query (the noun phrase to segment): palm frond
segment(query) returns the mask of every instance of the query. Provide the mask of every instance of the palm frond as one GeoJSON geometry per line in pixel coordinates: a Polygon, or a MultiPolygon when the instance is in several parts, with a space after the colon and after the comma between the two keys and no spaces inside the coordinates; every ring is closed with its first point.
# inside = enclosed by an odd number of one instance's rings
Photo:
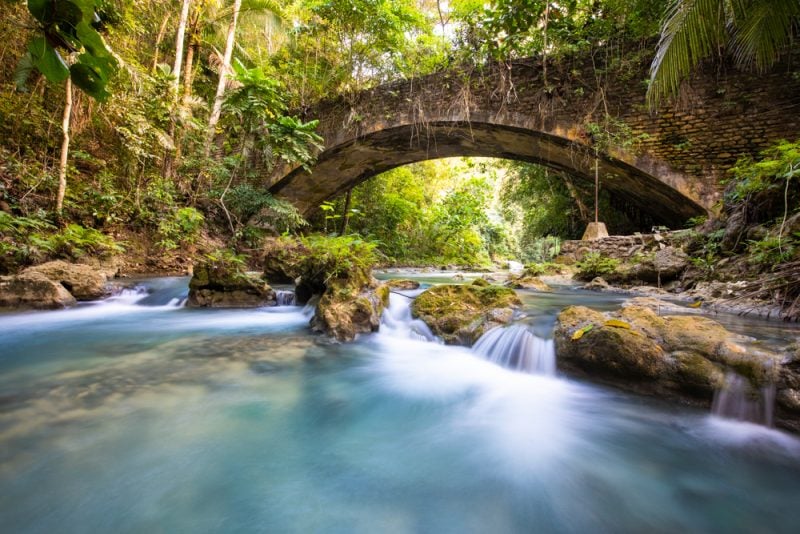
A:
{"type": "Polygon", "coordinates": [[[761,0],[749,2],[749,7],[738,21],[732,44],[732,53],[737,65],[742,68],[762,72],[774,64],[779,56],[781,51],[789,42],[793,26],[800,18],[800,0],[761,0]]]}
{"type": "Polygon", "coordinates": [[[718,50],[726,40],[726,29],[731,23],[730,3],[723,0],[674,0],[667,10],[656,54],[650,69],[651,80],[648,92],[648,101],[654,106],[666,96],[676,94],[683,79],[687,77],[695,65],[718,50]]]}

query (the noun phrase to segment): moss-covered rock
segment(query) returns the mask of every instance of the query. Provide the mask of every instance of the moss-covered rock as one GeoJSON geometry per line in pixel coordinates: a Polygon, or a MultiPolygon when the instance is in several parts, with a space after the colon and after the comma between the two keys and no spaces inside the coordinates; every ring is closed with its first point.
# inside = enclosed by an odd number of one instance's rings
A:
{"type": "Polygon", "coordinates": [[[521,306],[521,301],[512,289],[490,285],[486,286],[466,285],[441,285],[433,287],[420,294],[412,305],[413,317],[422,319],[436,335],[442,338],[445,343],[470,346],[484,333],[495,326],[506,324],[512,319],[514,310],[521,306]]]}
{"type": "Polygon", "coordinates": [[[193,275],[189,285],[189,297],[187,301],[188,307],[235,308],[244,308],[276,305],[275,293],[269,285],[262,279],[244,272],[244,263],[230,260],[231,258],[214,257],[206,259],[194,265],[193,275]]]}
{"type": "Polygon", "coordinates": [[[538,276],[523,276],[509,279],[506,285],[514,289],[523,289],[544,292],[548,292],[552,291],[552,288],[538,276]]]}
{"type": "Polygon", "coordinates": [[[376,262],[374,244],[350,236],[337,237],[309,236],[302,238],[281,238],[273,240],[265,247],[264,268],[266,278],[278,282],[294,282],[296,299],[300,303],[306,303],[316,296],[320,297],[311,325],[314,330],[331,336],[340,341],[352,341],[358,334],[378,330],[381,314],[388,301],[389,287],[380,285],[372,276],[372,268],[376,262]]]}
{"type": "Polygon", "coordinates": [[[302,273],[303,260],[310,252],[307,246],[299,239],[292,237],[279,237],[266,240],[263,247],[262,258],[264,277],[269,283],[278,284],[292,284],[302,273]]]}
{"type": "Polygon", "coordinates": [[[414,290],[419,288],[421,284],[417,281],[408,279],[393,279],[385,282],[385,284],[389,290],[414,290]]]}
{"type": "Polygon", "coordinates": [[[715,390],[724,384],[726,370],[732,370],[746,377],[754,387],[762,387],[776,380],[777,363],[771,354],[746,349],[737,343],[741,338],[709,318],[692,316],[658,316],[650,307],[628,306],[617,312],[604,314],[584,307],[574,306],[562,311],[557,320],[555,341],[560,367],[567,369],[571,368],[598,375],[625,389],[659,395],[670,395],[709,403],[715,390]]]}
{"type": "Polygon", "coordinates": [[[379,285],[374,282],[357,290],[350,286],[349,281],[342,279],[337,279],[329,283],[317,306],[316,312],[311,322],[312,329],[331,336],[340,341],[353,341],[357,334],[378,331],[380,324],[381,315],[389,300],[389,287],[385,285],[379,285]]]}

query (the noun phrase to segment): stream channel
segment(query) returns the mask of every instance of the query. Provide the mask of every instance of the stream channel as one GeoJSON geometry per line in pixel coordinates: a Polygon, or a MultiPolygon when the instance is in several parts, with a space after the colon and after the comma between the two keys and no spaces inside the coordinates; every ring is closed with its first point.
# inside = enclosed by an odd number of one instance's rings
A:
{"type": "MultiPolygon", "coordinates": [[[[106,300],[60,311],[0,315],[0,531],[9,533],[240,532],[308,533],[751,532],[800,532],[800,439],[785,432],[635,396],[553,372],[551,333],[558,310],[577,303],[603,310],[616,309],[625,297],[563,288],[547,295],[520,291],[525,304],[524,335],[532,334],[537,374],[509,370],[468,349],[425,341],[423,328],[409,322],[408,297],[394,294],[381,331],[349,344],[331,344],[308,330],[309,311],[292,305],[250,310],[200,310],[183,308],[188,278],[142,280],[140,288],[106,300]]],[[[797,328],[780,323],[720,316],[726,327],[778,346],[800,335],[797,328]]]]}

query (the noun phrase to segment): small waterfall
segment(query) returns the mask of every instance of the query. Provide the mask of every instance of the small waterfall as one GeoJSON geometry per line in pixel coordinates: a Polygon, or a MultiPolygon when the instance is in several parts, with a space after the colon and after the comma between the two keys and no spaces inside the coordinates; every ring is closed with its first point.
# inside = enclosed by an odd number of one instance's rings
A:
{"type": "Polygon", "coordinates": [[[773,420],[773,412],[775,401],[775,385],[771,384],[758,390],[752,387],[747,379],[730,371],[726,376],[726,385],[715,392],[712,407],[712,414],[724,418],[751,422],[768,426],[772,426],[773,420]]]}
{"type": "Polygon", "coordinates": [[[519,325],[495,328],[484,334],[473,347],[472,351],[487,359],[504,367],[534,374],[555,375],[556,363],[554,344],[553,340],[540,338],[531,333],[525,326],[519,325]]]}
{"type": "Polygon", "coordinates": [[[400,293],[390,292],[389,304],[385,309],[382,315],[381,322],[381,331],[399,337],[414,339],[424,341],[437,341],[438,339],[429,328],[422,320],[413,318],[411,312],[411,302],[422,290],[400,293]]]}
{"type": "Polygon", "coordinates": [[[296,296],[294,291],[290,290],[276,290],[276,301],[278,306],[296,306],[296,296]]]}
{"type": "Polygon", "coordinates": [[[121,304],[134,304],[146,298],[151,294],[148,288],[142,285],[136,285],[136,286],[124,288],[118,288],[114,290],[111,296],[103,300],[103,302],[121,304]]]}

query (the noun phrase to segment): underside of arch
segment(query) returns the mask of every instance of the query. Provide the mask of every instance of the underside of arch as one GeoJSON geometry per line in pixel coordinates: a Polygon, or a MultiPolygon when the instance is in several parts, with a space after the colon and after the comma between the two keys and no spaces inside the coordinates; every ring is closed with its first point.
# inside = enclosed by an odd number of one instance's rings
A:
{"type": "MultiPolygon", "coordinates": [[[[532,130],[486,123],[439,122],[433,123],[396,126],[364,135],[327,149],[320,155],[312,173],[297,168],[272,185],[269,190],[277,196],[291,202],[304,214],[309,215],[323,202],[376,175],[402,165],[432,159],[461,156],[502,158],[540,164],[569,173],[579,179],[594,181],[594,155],[586,146],[564,138],[532,130]]],[[[608,190],[611,195],[637,207],[658,223],[673,228],[682,227],[688,218],[707,213],[702,206],[659,179],[619,159],[600,156],[599,167],[602,188],[608,190]]]]}

